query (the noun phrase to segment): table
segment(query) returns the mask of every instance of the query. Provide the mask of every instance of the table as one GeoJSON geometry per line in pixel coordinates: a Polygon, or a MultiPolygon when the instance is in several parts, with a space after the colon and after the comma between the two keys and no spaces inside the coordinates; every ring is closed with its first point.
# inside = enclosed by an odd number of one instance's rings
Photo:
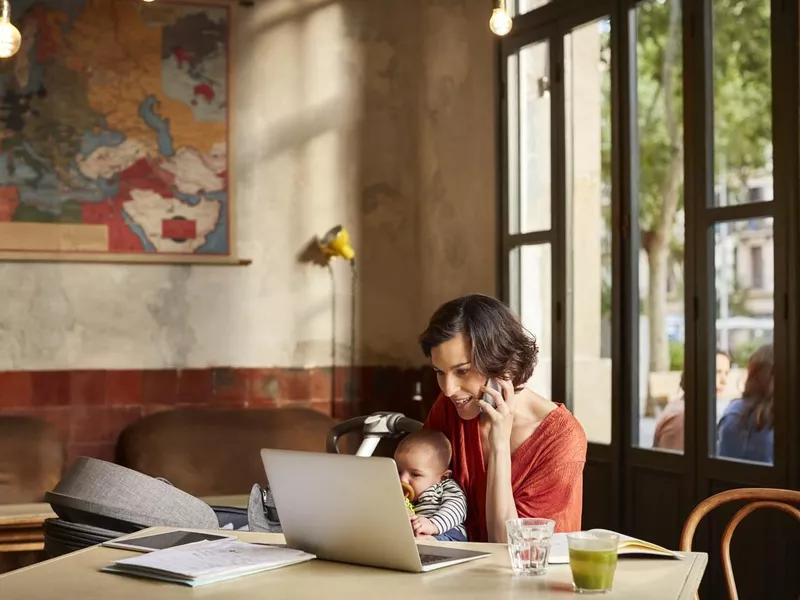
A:
{"type": "MultiPolygon", "coordinates": [[[[21,504],[0,505],[0,552],[39,551],[43,549],[44,537],[43,526],[44,520],[57,517],[48,503],[30,503],[21,504]]],[[[200,499],[212,506],[224,506],[242,508],[247,508],[249,495],[207,496],[200,499]]]]}
{"type": "MultiPolygon", "coordinates": [[[[421,600],[450,596],[468,600],[521,599],[552,600],[578,598],[572,591],[569,565],[551,565],[546,575],[539,577],[515,577],[511,574],[506,546],[497,544],[453,544],[458,546],[492,552],[491,557],[422,574],[405,573],[316,560],[293,566],[193,589],[180,585],[99,572],[100,568],[112,561],[136,554],[128,551],[102,547],[93,547],[0,576],[0,598],[12,600],[106,600],[110,598],[117,600],[158,600],[190,598],[206,600],[240,598],[357,600],[363,598],[386,600],[421,600]]],[[[694,597],[707,563],[707,554],[689,553],[684,561],[657,559],[622,559],[619,563],[613,592],[602,597],[608,600],[689,600],[694,597]]],[[[278,534],[241,532],[238,537],[245,541],[283,543],[283,537],[278,534]]],[[[137,532],[134,536],[171,530],[160,527],[137,532]]]]}
{"type": "Polygon", "coordinates": [[[10,552],[37,551],[42,549],[44,540],[43,523],[46,519],[56,517],[48,503],[31,503],[29,504],[0,505],[0,552],[10,552]]]}

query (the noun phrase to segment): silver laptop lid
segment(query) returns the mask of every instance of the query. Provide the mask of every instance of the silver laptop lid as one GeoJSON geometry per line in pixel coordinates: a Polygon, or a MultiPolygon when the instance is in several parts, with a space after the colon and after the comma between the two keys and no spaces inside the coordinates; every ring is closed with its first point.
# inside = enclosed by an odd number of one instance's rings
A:
{"type": "Polygon", "coordinates": [[[421,571],[420,559],[407,512],[395,462],[391,458],[371,457],[270,449],[262,449],[261,454],[286,541],[289,546],[314,554],[321,559],[414,572],[421,571]]]}

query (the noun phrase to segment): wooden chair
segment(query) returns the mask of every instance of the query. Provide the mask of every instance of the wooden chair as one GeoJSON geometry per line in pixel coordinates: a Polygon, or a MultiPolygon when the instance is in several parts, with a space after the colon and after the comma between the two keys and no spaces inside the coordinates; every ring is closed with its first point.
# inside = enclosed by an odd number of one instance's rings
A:
{"type": "Polygon", "coordinates": [[[680,542],[680,550],[684,552],[691,551],[693,538],[697,527],[704,516],[716,508],[728,502],[742,501],[749,502],[736,512],[724,530],[721,541],[722,561],[730,600],[738,600],[738,594],[735,582],[730,556],[730,542],[736,528],[742,520],[755,511],[761,508],[772,508],[780,510],[794,516],[800,523],[800,510],[791,504],[800,504],[800,491],[768,488],[740,488],[719,493],[706,499],[696,506],[688,518],[683,529],[680,542]]]}

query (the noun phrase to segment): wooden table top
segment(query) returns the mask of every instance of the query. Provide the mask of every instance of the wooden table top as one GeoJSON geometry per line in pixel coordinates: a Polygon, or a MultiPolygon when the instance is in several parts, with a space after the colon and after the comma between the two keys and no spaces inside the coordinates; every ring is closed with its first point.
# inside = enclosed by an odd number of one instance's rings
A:
{"type": "Polygon", "coordinates": [[[15,525],[40,524],[46,519],[57,517],[48,503],[30,503],[24,504],[0,505],[0,527],[15,525]]]}
{"type": "MultiPolygon", "coordinates": [[[[0,598],[24,598],[28,600],[106,600],[111,597],[116,600],[217,599],[270,597],[274,598],[346,600],[370,599],[393,600],[426,599],[457,596],[461,600],[485,600],[489,598],[555,600],[575,597],[571,585],[571,573],[568,565],[551,565],[546,575],[538,577],[513,577],[506,546],[497,544],[453,544],[458,546],[492,552],[491,557],[422,574],[405,573],[317,560],[197,588],[100,572],[100,568],[115,560],[136,554],[128,551],[102,547],[93,547],[0,576],[0,598]]],[[[645,559],[621,559],[615,578],[614,591],[604,596],[609,600],[691,600],[699,586],[707,561],[707,554],[688,553],[685,560],[645,559]]],[[[239,532],[239,538],[245,541],[282,543],[283,537],[276,534],[239,532]]],[[[134,535],[145,535],[170,528],[153,528],[134,535]]]]}

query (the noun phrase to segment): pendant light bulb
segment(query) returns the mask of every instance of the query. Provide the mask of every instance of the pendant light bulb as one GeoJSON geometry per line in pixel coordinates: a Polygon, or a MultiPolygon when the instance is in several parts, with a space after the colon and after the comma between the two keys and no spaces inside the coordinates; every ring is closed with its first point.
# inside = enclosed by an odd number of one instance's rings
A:
{"type": "Polygon", "coordinates": [[[492,32],[499,36],[503,36],[509,33],[511,30],[513,22],[507,10],[505,0],[495,0],[494,7],[489,22],[489,27],[492,32]]]}
{"type": "Polygon", "coordinates": [[[10,21],[10,6],[8,0],[2,0],[2,10],[0,13],[0,58],[8,58],[17,53],[21,45],[21,35],[19,31],[10,21]]]}

